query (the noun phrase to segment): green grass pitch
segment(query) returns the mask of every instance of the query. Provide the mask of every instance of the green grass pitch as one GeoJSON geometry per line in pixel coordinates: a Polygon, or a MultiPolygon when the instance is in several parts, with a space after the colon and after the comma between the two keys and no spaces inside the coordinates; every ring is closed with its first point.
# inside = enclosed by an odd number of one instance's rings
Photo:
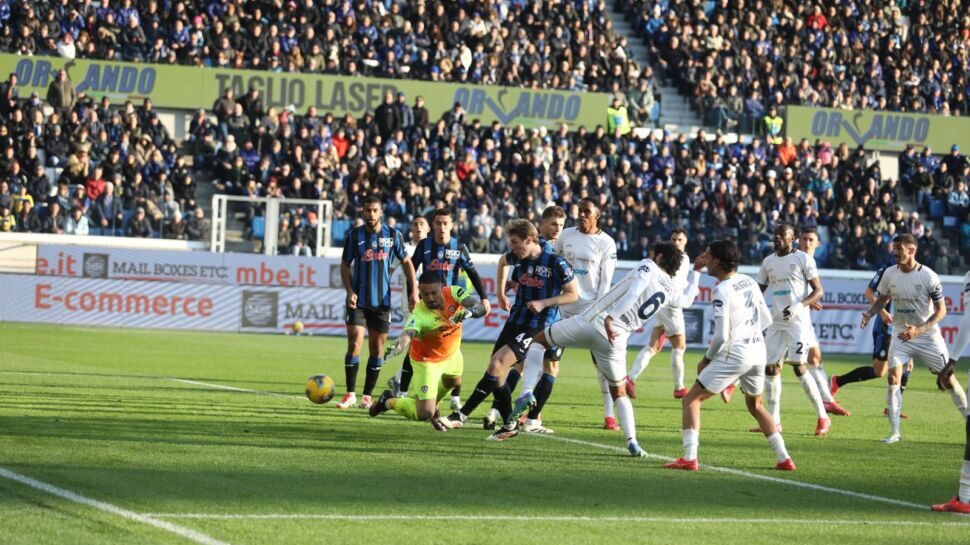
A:
{"type": "MultiPolygon", "coordinates": [[[[784,370],[783,433],[798,469],[794,474],[771,471],[775,459],[763,436],[746,431],[754,424],[738,398],[728,407],[713,399],[703,408],[699,473],[662,470],[662,459],[681,455],[680,406],[672,397],[668,350],[655,358],[639,382],[636,411],[640,443],[654,458],[634,459],[626,456],[622,434],[603,430],[599,391],[587,354],[567,349],[557,386],[543,416],[555,437],[522,436],[503,443],[486,442],[479,425],[439,434],[429,424],[406,422],[392,412],[371,420],[363,410],[338,411],[333,404],[314,406],[301,396],[306,378],[320,372],[333,376],[342,392],[344,339],[334,338],[96,329],[0,324],[0,471],[0,544],[211,544],[430,543],[453,544],[530,543],[578,544],[587,543],[790,543],[809,544],[964,543],[970,529],[970,518],[929,512],[927,505],[948,499],[956,491],[965,427],[926,369],[918,365],[904,400],[903,443],[885,446],[884,381],[847,386],[837,397],[854,415],[834,418],[830,437],[814,438],[815,415],[790,369],[784,370]],[[9,474],[21,475],[121,509],[128,518],[9,479],[9,474]]],[[[483,372],[491,346],[464,344],[466,395],[483,372]]],[[[829,374],[845,372],[868,358],[832,356],[825,361],[829,374]]],[[[387,363],[381,383],[401,365],[398,358],[387,363]]],[[[686,366],[692,371],[700,354],[690,352],[686,366]]]]}

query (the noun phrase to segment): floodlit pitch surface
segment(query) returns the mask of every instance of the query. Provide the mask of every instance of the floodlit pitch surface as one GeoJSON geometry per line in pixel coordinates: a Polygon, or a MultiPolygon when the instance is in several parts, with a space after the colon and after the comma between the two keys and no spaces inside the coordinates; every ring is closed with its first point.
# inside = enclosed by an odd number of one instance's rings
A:
{"type": "MultiPolygon", "coordinates": [[[[568,349],[544,421],[557,432],[552,437],[522,436],[503,443],[487,442],[478,422],[488,406],[482,406],[466,429],[443,433],[388,413],[372,420],[363,410],[338,411],[333,404],[314,406],[300,392],[307,377],[320,372],[332,375],[343,392],[343,338],[211,334],[55,327],[2,324],[0,334],[0,544],[148,544],[491,543],[793,543],[808,544],[963,543],[970,532],[970,518],[929,512],[927,505],[948,499],[956,490],[965,429],[947,396],[937,391],[929,371],[917,366],[904,400],[903,443],[883,446],[885,385],[881,380],[846,387],[837,397],[854,415],[834,418],[830,437],[814,438],[815,416],[790,369],[784,372],[783,419],[785,438],[799,471],[773,472],[774,456],[761,435],[747,432],[753,423],[738,397],[729,407],[714,399],[704,407],[700,449],[701,471],[693,473],[661,469],[663,461],[681,455],[680,403],[672,398],[668,351],[657,356],[639,382],[636,409],[640,442],[652,457],[634,460],[626,455],[622,433],[603,430],[600,397],[587,354],[568,349]]],[[[491,347],[472,343],[464,345],[466,396],[481,375],[491,347]]],[[[825,362],[829,374],[846,372],[867,358],[831,357],[825,362]]],[[[384,379],[399,368],[399,359],[386,363],[384,379]]],[[[691,370],[700,355],[692,351],[686,359],[691,370]]]]}

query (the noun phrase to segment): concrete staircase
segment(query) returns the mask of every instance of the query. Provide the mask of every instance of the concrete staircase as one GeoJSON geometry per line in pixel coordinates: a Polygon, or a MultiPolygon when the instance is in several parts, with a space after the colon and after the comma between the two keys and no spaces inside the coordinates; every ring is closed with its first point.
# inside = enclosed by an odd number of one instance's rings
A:
{"type": "MultiPolygon", "coordinates": [[[[684,97],[680,95],[675,87],[664,86],[659,88],[660,94],[657,98],[661,103],[659,126],[681,132],[695,133],[698,128],[703,126],[702,120],[698,113],[693,111],[684,97]]],[[[652,65],[648,50],[643,41],[637,34],[623,12],[617,9],[616,4],[608,1],[606,4],[608,13],[612,20],[614,29],[618,34],[627,38],[629,47],[634,59],[642,66],[652,65]]]]}

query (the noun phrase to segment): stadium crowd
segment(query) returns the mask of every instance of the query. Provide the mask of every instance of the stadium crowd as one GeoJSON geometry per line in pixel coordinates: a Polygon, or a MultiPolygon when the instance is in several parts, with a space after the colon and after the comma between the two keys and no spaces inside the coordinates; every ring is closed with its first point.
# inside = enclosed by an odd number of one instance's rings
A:
{"type": "Polygon", "coordinates": [[[257,2],[234,0],[185,0],[170,2],[120,0],[39,2],[0,0],[0,50],[72,58],[109,59],[156,63],[384,77],[598,91],[627,87],[640,71],[627,50],[626,38],[615,34],[603,2],[516,0],[428,1],[424,2],[349,0],[277,0],[257,2]]]}
{"type": "MultiPolygon", "coordinates": [[[[480,124],[457,104],[440,119],[430,119],[421,97],[387,96],[383,105],[360,118],[265,107],[257,90],[238,97],[229,92],[193,119],[187,144],[181,151],[159,121],[150,100],[120,105],[79,94],[63,72],[42,97],[20,97],[15,76],[0,85],[0,230],[153,236],[208,240],[209,225],[196,201],[195,173],[231,194],[332,199],[337,237],[352,222],[361,201],[370,193],[382,196],[392,225],[442,205],[457,208],[459,235],[476,252],[504,249],[503,224],[516,217],[534,218],[550,203],[565,205],[571,226],[577,219],[576,201],[587,194],[601,201],[605,228],[615,238],[622,257],[634,259],[678,225],[690,230],[692,255],[712,239],[736,236],[750,265],[770,250],[769,232],[782,221],[823,230],[819,261],[832,267],[867,269],[891,259],[885,244],[896,232],[913,232],[924,241],[925,254],[941,273],[956,269],[970,252],[969,200],[970,170],[958,148],[942,160],[928,152],[903,154],[899,182],[885,179],[863,151],[824,142],[792,142],[772,135],[743,146],[703,132],[695,138],[656,132],[644,137],[610,135],[603,127],[552,130],[480,124]],[[949,251],[933,237],[933,222],[940,223],[954,243],[949,251]],[[898,199],[911,194],[923,216],[905,215],[898,199]]],[[[232,1],[159,3],[41,4],[0,2],[3,35],[17,22],[19,37],[0,42],[0,50],[17,51],[34,43],[42,55],[37,37],[57,35],[74,49],[57,46],[57,54],[255,68],[348,70],[388,77],[425,77],[421,70],[382,72],[380,59],[398,58],[397,67],[416,66],[392,52],[397,46],[423,59],[423,45],[410,50],[401,29],[428,29],[433,62],[426,77],[537,86],[539,81],[566,88],[627,90],[634,122],[637,101],[652,100],[651,72],[629,61],[623,40],[614,34],[602,3],[565,4],[562,11],[538,2],[440,4],[352,3],[267,3],[242,8],[232,1]],[[104,28],[107,22],[157,35],[145,47],[163,46],[165,56],[146,54],[104,28]],[[501,63],[494,73],[515,78],[500,81],[463,60],[467,46],[501,63]],[[321,47],[324,63],[294,64],[294,55],[321,47]],[[172,48],[185,34],[193,46],[172,48]],[[434,24],[444,13],[449,24],[434,24]]],[[[723,93],[725,81],[750,84],[735,90],[762,107],[790,103],[790,90],[806,86],[814,92],[840,87],[815,68],[794,87],[771,75],[784,64],[787,23],[802,29],[799,17],[769,17],[771,39],[736,53],[723,26],[740,13],[736,2],[717,2],[709,17],[677,0],[661,4],[632,3],[645,17],[643,27],[668,78],[718,72],[713,94],[723,93]],[[725,24],[682,25],[690,14],[725,24]],[[684,48],[677,46],[676,35],[690,38],[684,48]]],[[[280,231],[280,251],[303,252],[315,245],[316,214],[293,208],[280,231]]],[[[920,28],[943,31],[929,23],[912,26],[893,63],[928,70],[922,58],[908,60],[920,28]]],[[[814,42],[845,38],[836,21],[842,8],[822,6],[828,22],[815,32],[802,32],[814,42]]],[[[904,10],[917,21],[937,21],[916,3],[904,10]]],[[[955,78],[945,96],[953,103],[962,94],[955,78]]],[[[777,12],[809,15],[810,8],[780,6],[777,12]]],[[[726,30],[751,34],[741,23],[726,30]]],[[[919,97],[925,85],[906,86],[919,97]]],[[[836,46],[819,56],[846,53],[836,46]]],[[[248,219],[263,213],[253,205],[248,219]]],[[[858,42],[859,29],[846,34],[858,42]]]]}
{"type": "Polygon", "coordinates": [[[803,3],[786,0],[720,0],[704,3],[691,0],[636,0],[617,4],[644,39],[661,78],[674,83],[703,115],[708,126],[745,131],[758,130],[774,106],[779,112],[786,104],[960,115],[970,113],[970,57],[967,53],[970,23],[965,15],[965,3],[956,0],[883,2],[818,0],[803,3]]]}

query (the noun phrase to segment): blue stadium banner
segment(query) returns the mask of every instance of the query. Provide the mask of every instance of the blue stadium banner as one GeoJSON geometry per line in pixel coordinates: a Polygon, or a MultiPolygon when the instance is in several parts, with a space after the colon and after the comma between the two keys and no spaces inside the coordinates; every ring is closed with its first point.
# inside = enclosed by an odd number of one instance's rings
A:
{"type": "Polygon", "coordinates": [[[851,110],[789,106],[786,115],[786,133],[796,143],[804,138],[813,143],[817,140],[829,141],[834,147],[844,142],[851,147],[862,146],[870,150],[903,152],[908,144],[920,149],[928,146],[937,153],[947,153],[953,144],[960,145],[962,149],[970,149],[970,118],[960,117],[863,110],[851,110]]]}
{"type": "Polygon", "coordinates": [[[583,125],[591,128],[606,122],[609,94],[587,93],[431,82],[426,81],[243,70],[217,69],[108,61],[74,60],[52,57],[0,54],[0,73],[4,75],[12,72],[18,75],[21,98],[25,98],[35,91],[43,98],[58,69],[66,69],[77,90],[97,99],[107,95],[114,101],[151,99],[159,108],[194,109],[211,106],[226,88],[233,88],[238,97],[252,87],[261,89],[266,106],[281,108],[293,105],[300,114],[315,105],[320,114],[331,112],[339,116],[349,113],[358,116],[380,104],[385,93],[404,92],[410,105],[416,96],[423,96],[431,119],[436,120],[457,102],[462,103],[469,117],[487,124],[497,120],[504,125],[522,124],[527,127],[554,127],[565,122],[572,127],[583,125]]]}

